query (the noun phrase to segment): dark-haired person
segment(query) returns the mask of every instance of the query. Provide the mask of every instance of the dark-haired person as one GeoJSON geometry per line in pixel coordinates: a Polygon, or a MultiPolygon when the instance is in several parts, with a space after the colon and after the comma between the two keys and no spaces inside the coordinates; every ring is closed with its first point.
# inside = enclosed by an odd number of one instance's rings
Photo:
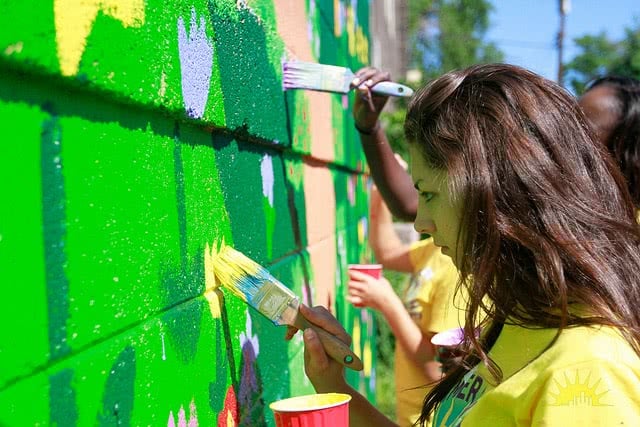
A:
{"type": "Polygon", "coordinates": [[[627,182],[636,209],[640,209],[640,81],[631,77],[615,76],[600,77],[589,84],[585,93],[579,98],[579,103],[600,139],[617,162],[627,182]]]}
{"type": "MultiPolygon", "coordinates": [[[[640,296],[640,230],[635,218],[635,209],[620,171],[597,140],[576,100],[558,85],[520,67],[499,64],[477,66],[443,75],[416,94],[409,107],[405,127],[411,153],[411,175],[420,196],[415,228],[430,235],[457,266],[469,296],[465,322],[464,363],[445,376],[426,397],[420,423],[433,416],[433,426],[534,426],[638,425],[640,418],[640,311],[636,309],[640,296]],[[474,332],[480,325],[483,333],[477,339],[474,332]],[[488,313],[480,323],[480,312],[488,313]]],[[[328,358],[313,330],[304,331],[306,372],[318,392],[350,392],[350,426],[394,425],[345,382],[341,367],[328,358]]],[[[350,338],[325,308],[302,309],[305,316],[349,343],[350,338]]]]}

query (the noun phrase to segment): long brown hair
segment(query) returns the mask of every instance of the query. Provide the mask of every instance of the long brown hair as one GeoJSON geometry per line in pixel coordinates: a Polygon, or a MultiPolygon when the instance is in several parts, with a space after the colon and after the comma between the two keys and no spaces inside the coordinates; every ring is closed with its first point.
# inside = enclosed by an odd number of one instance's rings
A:
{"type": "Polygon", "coordinates": [[[460,199],[464,207],[459,238],[462,249],[461,282],[469,294],[465,327],[466,343],[470,353],[464,364],[445,377],[426,397],[420,423],[424,421],[471,366],[484,361],[497,382],[501,380],[500,369],[486,356],[505,321],[531,328],[557,328],[559,335],[564,327],[579,325],[602,324],[618,327],[640,356],[640,312],[635,308],[640,300],[640,231],[635,219],[635,210],[622,176],[602,145],[597,143],[585,117],[573,97],[556,84],[522,68],[503,64],[477,65],[443,75],[416,94],[409,106],[405,126],[406,138],[419,149],[428,165],[448,171],[451,194],[460,199]],[[489,330],[482,339],[476,339],[474,332],[478,326],[489,330]],[[588,313],[568,309],[575,304],[589,308],[588,313]],[[485,312],[487,324],[478,325],[485,312]]]}

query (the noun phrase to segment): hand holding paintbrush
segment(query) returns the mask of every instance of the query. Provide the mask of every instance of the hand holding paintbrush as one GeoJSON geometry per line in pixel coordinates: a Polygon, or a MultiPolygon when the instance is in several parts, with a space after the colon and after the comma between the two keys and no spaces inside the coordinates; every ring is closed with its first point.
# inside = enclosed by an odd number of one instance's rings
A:
{"type": "MultiPolygon", "coordinates": [[[[299,61],[289,61],[283,63],[283,85],[285,90],[294,89],[301,89],[340,93],[347,93],[351,90],[359,85],[354,83],[355,75],[350,69],[343,67],[299,61]]],[[[377,84],[368,86],[373,93],[386,96],[408,97],[412,96],[414,91],[407,86],[397,83],[389,81],[388,77],[375,82],[377,84]]],[[[366,81],[360,78],[360,82],[366,81]]]]}
{"type": "Polygon", "coordinates": [[[328,354],[343,365],[355,370],[362,370],[363,366],[361,361],[342,340],[318,326],[309,322],[299,311],[300,304],[297,296],[270,274],[266,269],[239,252],[228,246],[223,246],[213,261],[214,273],[217,278],[224,287],[268,318],[276,325],[288,325],[303,330],[309,328],[314,330],[328,354]]]}

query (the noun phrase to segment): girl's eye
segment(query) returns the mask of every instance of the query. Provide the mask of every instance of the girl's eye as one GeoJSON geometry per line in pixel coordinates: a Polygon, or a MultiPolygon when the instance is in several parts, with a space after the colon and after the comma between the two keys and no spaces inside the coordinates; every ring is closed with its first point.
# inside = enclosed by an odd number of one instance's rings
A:
{"type": "Polygon", "coordinates": [[[428,202],[432,200],[434,196],[434,193],[430,192],[424,192],[423,191],[422,196],[426,202],[428,202]]]}

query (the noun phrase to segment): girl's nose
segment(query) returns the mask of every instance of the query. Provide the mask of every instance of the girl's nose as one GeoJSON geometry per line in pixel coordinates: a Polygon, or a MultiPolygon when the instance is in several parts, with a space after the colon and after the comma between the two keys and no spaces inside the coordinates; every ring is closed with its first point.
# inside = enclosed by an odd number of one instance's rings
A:
{"type": "Polygon", "coordinates": [[[419,233],[424,234],[433,234],[436,230],[435,224],[430,218],[425,218],[417,217],[414,226],[415,230],[419,233]]]}

